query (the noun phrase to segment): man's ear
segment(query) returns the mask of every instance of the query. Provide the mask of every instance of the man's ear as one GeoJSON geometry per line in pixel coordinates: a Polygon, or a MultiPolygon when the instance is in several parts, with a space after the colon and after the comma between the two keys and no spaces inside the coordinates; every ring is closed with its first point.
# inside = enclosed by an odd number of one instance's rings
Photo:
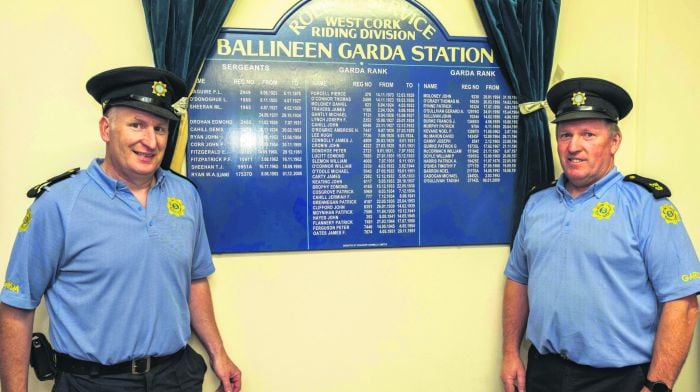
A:
{"type": "Polygon", "coordinates": [[[613,133],[612,140],[611,152],[613,156],[614,155],[620,147],[622,139],[622,133],[623,132],[620,131],[613,133]]]}
{"type": "Polygon", "coordinates": [[[99,121],[100,136],[104,142],[109,142],[110,140],[110,123],[109,119],[105,116],[102,116],[99,121]]]}

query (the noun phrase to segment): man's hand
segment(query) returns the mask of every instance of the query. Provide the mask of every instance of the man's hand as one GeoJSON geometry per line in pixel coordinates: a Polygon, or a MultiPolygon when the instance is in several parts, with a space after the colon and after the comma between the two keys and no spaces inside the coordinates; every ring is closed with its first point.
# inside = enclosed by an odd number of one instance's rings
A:
{"type": "Polygon", "coordinates": [[[501,374],[501,378],[503,385],[503,390],[506,392],[513,392],[517,391],[522,392],[526,392],[525,369],[524,364],[517,353],[505,355],[503,356],[501,374]]]}
{"type": "Polygon", "coordinates": [[[221,358],[213,359],[211,363],[212,369],[221,382],[221,384],[217,390],[219,392],[239,392],[241,389],[241,379],[242,377],[240,369],[233,363],[227,355],[225,355],[221,358]]]}

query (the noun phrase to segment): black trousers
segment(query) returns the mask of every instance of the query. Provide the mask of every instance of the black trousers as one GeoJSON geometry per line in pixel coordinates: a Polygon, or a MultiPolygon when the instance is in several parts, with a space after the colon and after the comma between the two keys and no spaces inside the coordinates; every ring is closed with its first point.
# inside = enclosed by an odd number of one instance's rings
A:
{"type": "Polygon", "coordinates": [[[526,374],[526,388],[528,392],[640,392],[649,367],[648,363],[618,368],[598,368],[577,364],[556,354],[541,354],[532,346],[528,354],[528,362],[526,374]]]}
{"type": "Polygon", "coordinates": [[[195,352],[191,347],[187,346],[183,354],[179,359],[175,359],[151,369],[148,373],[140,375],[125,374],[92,376],[88,375],[80,375],[63,372],[57,374],[52,392],[174,392],[178,391],[187,392],[201,392],[204,376],[207,366],[202,356],[195,352]]]}

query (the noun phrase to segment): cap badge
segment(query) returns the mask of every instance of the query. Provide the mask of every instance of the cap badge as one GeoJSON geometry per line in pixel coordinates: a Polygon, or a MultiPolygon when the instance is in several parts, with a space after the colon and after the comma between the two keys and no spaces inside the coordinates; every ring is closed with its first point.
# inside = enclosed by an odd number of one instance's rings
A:
{"type": "Polygon", "coordinates": [[[168,91],[167,90],[167,86],[165,83],[158,81],[154,81],[154,82],[152,86],[152,93],[160,97],[161,97],[165,96],[168,91]]]}
{"type": "Polygon", "coordinates": [[[585,104],[586,102],[586,95],[584,92],[578,91],[574,92],[571,98],[572,104],[576,106],[580,106],[585,104]]]}

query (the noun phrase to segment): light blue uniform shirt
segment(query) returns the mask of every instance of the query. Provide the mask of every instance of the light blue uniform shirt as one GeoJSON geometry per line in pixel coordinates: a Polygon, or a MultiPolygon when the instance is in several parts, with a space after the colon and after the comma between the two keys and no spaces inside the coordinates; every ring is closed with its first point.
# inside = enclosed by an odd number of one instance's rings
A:
{"type": "Polygon", "coordinates": [[[100,166],[101,160],[94,160],[88,169],[52,186],[32,204],[16,238],[7,272],[5,286],[0,296],[2,302],[17,308],[35,309],[44,294],[50,319],[50,337],[55,350],[79,359],[111,364],[149,355],[166,355],[184,347],[190,335],[189,297],[191,281],[208,276],[214,269],[202,215],[201,202],[193,185],[171,173],[159,169],[156,174],[156,185],[148,192],[147,207],[143,207],[125,185],[107,176],[100,166]]]}
{"type": "Polygon", "coordinates": [[[526,335],[540,353],[560,353],[577,363],[598,367],[619,367],[650,362],[662,303],[700,292],[700,263],[678,213],[668,199],[656,199],[642,186],[623,180],[623,176],[615,169],[575,199],[565,190],[563,175],[555,186],[533,194],[526,204],[505,273],[508,278],[528,286],[529,312],[526,335]]]}

